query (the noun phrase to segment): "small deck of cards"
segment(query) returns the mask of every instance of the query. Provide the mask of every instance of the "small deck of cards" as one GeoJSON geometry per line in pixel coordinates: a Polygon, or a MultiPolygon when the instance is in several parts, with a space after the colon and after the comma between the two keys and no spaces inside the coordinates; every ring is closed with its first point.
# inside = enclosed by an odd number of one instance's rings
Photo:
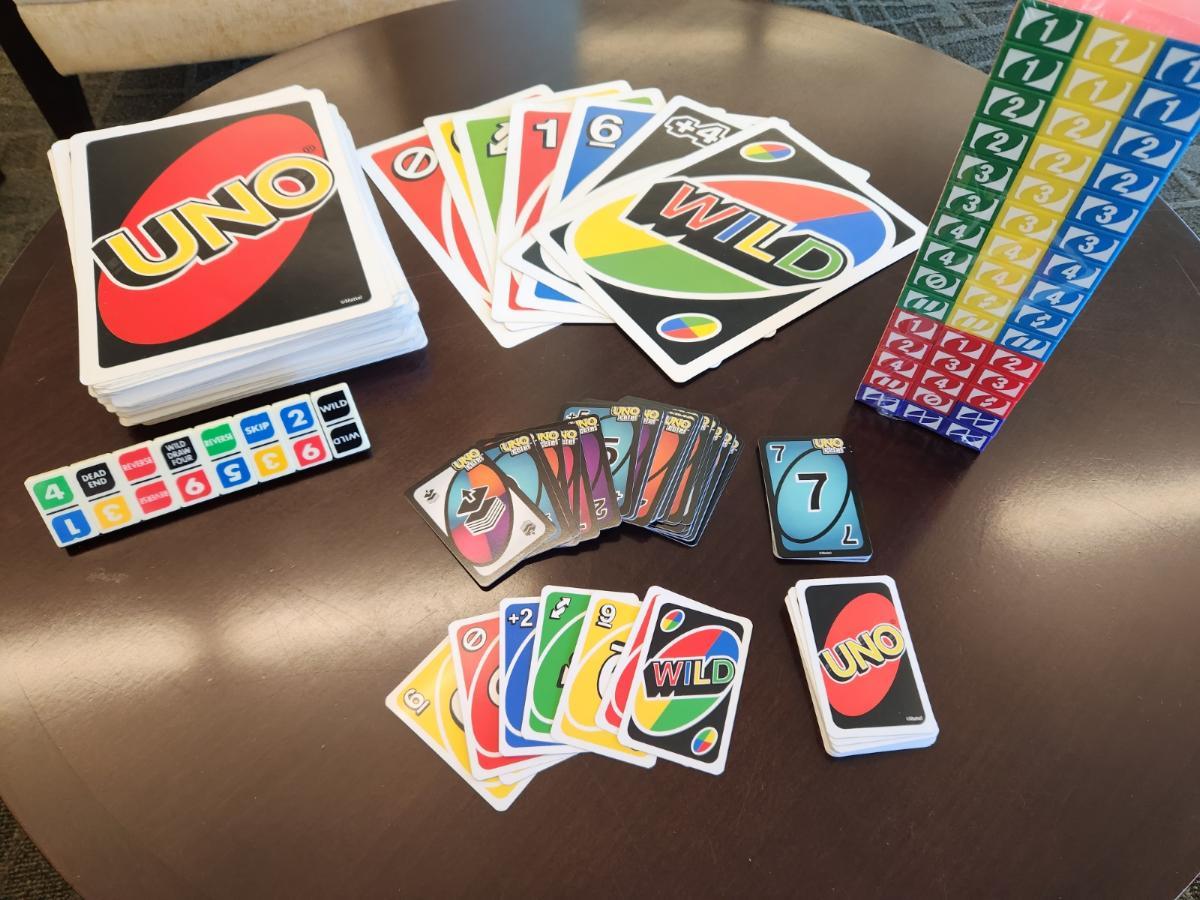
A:
{"type": "Polygon", "coordinates": [[[151,423],[421,348],[426,342],[414,299],[389,242],[345,123],[319,91],[291,87],[254,97],[144,123],[83,133],[53,145],[50,159],[70,243],[78,302],[81,383],[125,425],[151,423]]]}
{"type": "Polygon", "coordinates": [[[939,731],[928,697],[895,582],[888,576],[801,580],[786,594],[786,607],[791,620],[825,749],[833,757],[928,747],[936,741],[939,731]]]}
{"type": "Polygon", "coordinates": [[[655,586],[641,600],[634,594],[548,585],[538,597],[503,599],[498,610],[449,623],[447,637],[388,695],[385,705],[496,811],[506,810],[539,772],[581,754],[589,753],[648,769],[661,759],[716,775],[725,769],[752,630],[752,622],[655,586]]]}
{"type": "Polygon", "coordinates": [[[870,173],[830,155],[782,119],[740,115],[680,95],[665,101],[661,91],[617,81],[556,92],[541,84],[471,109],[427,118],[424,126],[359,150],[371,179],[499,344],[512,348],[560,324],[617,324],[668,376],[678,382],[688,381],[915,250],[926,231],[921,223],[870,184],[870,173]]]}
{"type": "Polygon", "coordinates": [[[864,524],[862,506],[850,461],[851,450],[842,438],[835,436],[816,436],[800,438],[763,438],[758,445],[770,522],[773,552],[779,559],[842,562],[868,562],[872,555],[872,546],[864,524]]]}
{"type": "Polygon", "coordinates": [[[494,584],[524,561],[550,550],[597,538],[602,531],[627,522],[692,547],[699,542],[739,458],[742,443],[715,415],[627,396],[618,401],[586,400],[564,405],[554,421],[487,438],[454,454],[408,490],[409,499],[459,562],[483,588],[494,584]]]}

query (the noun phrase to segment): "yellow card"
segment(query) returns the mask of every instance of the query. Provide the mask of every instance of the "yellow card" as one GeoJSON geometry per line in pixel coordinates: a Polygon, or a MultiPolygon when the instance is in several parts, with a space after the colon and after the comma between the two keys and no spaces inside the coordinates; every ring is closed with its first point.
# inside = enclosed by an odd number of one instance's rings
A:
{"type": "Polygon", "coordinates": [[[528,778],[513,784],[504,784],[497,777],[477,781],[470,773],[466,734],[452,710],[453,704],[461,702],[448,638],[443,640],[387,697],[386,705],[486,801],[497,811],[505,811],[530,782],[528,778]]]}
{"type": "Polygon", "coordinates": [[[594,592],[588,606],[572,660],[564,679],[564,690],[551,729],[551,736],[560,742],[649,769],[656,761],[655,757],[623,745],[616,735],[596,725],[597,715],[607,696],[609,686],[639,610],[640,602],[635,594],[594,592]]]}

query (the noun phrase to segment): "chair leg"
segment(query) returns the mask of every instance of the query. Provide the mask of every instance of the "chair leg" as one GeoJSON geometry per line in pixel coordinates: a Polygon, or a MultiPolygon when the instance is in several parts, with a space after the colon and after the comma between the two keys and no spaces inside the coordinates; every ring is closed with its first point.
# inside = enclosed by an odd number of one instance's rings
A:
{"type": "Polygon", "coordinates": [[[14,0],[0,0],[0,44],[47,122],[57,137],[66,138],[77,132],[95,128],[78,76],[60,76],[27,29],[16,8],[14,0]]]}

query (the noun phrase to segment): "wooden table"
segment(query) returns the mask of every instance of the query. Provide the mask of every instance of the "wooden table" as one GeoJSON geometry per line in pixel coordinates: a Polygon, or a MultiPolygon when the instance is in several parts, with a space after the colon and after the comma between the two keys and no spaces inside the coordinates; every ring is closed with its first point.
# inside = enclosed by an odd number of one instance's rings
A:
{"type": "MultiPolygon", "coordinates": [[[[71,554],[53,548],[20,485],[25,476],[167,430],[124,430],[76,382],[74,305],[61,222],[51,221],[0,289],[0,311],[25,307],[0,375],[9,424],[1,440],[0,793],[52,862],[86,895],[109,898],[611,894],[946,897],[1174,897],[1200,866],[1200,710],[1195,647],[1200,628],[1200,410],[1194,395],[1200,359],[1200,244],[1161,204],[1153,210],[1071,336],[995,444],[981,458],[911,426],[884,420],[850,400],[906,271],[897,265],[685,387],[672,386],[614,327],[565,327],[512,351],[500,351],[392,214],[385,215],[430,333],[428,352],[349,374],[375,448],[374,457],[215,504],[71,554]],[[594,757],[574,760],[540,776],[507,814],[494,814],[383,707],[384,696],[445,633],[446,623],[551,583],[640,591],[655,582],[754,619],[755,635],[727,772],[718,779],[665,763],[648,772],[594,757]],[[699,550],[624,528],[596,544],[534,562],[488,593],[478,589],[403,499],[402,489],[451,451],[490,433],[547,419],[567,399],[628,393],[676,401],[720,414],[751,443],[766,432],[841,432],[855,445],[877,557],[869,566],[784,565],[772,558],[756,460],[744,458],[699,550]],[[892,574],[900,585],[942,734],[934,749],[836,761],[824,755],[782,601],[798,577],[892,574]]],[[[621,77],[745,113],[783,115],[829,151],[868,168],[879,187],[921,217],[930,212],[983,84],[981,75],[923,48],[844,21],[756,3],[510,0],[433,6],[354,29],[261,63],[205,93],[191,107],[297,83],[325,89],[363,144],[417,126],[424,116],[473,105],[542,80],[558,88],[621,77]]]]}

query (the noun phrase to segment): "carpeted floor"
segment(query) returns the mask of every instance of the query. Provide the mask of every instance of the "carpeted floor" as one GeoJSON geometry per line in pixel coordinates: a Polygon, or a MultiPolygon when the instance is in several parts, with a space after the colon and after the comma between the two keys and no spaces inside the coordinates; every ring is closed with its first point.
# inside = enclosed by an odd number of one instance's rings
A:
{"type": "MultiPolygon", "coordinates": [[[[23,247],[55,210],[57,203],[44,156],[53,138],[5,57],[0,52],[0,168],[8,178],[0,187],[0,278],[5,274],[23,247]]],[[[1011,0],[775,0],[785,4],[817,10],[885,30],[933,48],[984,71],[990,67],[1011,7],[1011,0]]],[[[198,92],[249,64],[246,60],[83,77],[84,85],[96,123],[104,127],[160,116],[198,92]]],[[[0,802],[0,900],[53,900],[78,896],[41,855],[0,802]]],[[[1200,233],[1200,146],[1193,146],[1162,193],[1195,232],[1200,233]]],[[[1200,900],[1200,878],[1186,890],[1179,900],[1200,900]]]]}

